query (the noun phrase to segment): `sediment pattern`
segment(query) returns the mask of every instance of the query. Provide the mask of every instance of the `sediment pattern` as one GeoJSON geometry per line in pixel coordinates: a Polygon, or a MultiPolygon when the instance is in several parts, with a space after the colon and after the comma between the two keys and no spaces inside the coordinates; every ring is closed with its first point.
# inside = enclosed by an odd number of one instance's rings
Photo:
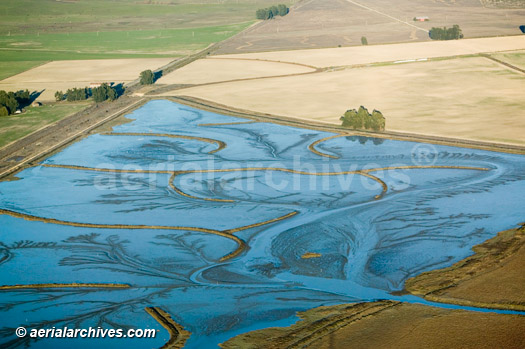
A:
{"type": "MultiPolygon", "coordinates": [[[[111,133],[91,135],[19,173],[12,181],[0,183],[0,285],[5,285],[0,304],[0,346],[22,347],[33,342],[13,337],[20,311],[27,318],[26,325],[31,328],[100,326],[106,328],[142,328],[153,323],[144,307],[160,309],[193,334],[185,341],[188,348],[215,347],[225,339],[250,329],[293,324],[295,313],[327,304],[368,303],[375,300],[415,302],[415,298],[399,295],[407,279],[428,270],[450,266],[471,254],[470,248],[520,221],[522,194],[525,187],[525,164],[519,155],[366,137],[362,135],[335,134],[330,129],[298,124],[275,124],[241,115],[242,119],[200,110],[164,100],[154,100],[132,113],[130,122],[115,126],[111,133]],[[430,157],[418,158],[415,147],[423,147],[430,157]],[[30,265],[39,267],[39,272],[19,273],[30,265]],[[125,285],[120,288],[98,287],[106,284],[125,285]]],[[[348,321],[334,318],[318,328],[321,334],[348,321]]],[[[166,344],[160,338],[141,341],[141,346],[158,347],[166,344]]]]}

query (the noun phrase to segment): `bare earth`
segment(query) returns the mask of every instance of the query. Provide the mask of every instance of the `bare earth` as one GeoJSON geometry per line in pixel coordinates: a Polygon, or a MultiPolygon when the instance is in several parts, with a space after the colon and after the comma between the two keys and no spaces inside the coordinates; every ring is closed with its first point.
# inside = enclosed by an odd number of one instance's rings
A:
{"type": "Polygon", "coordinates": [[[395,0],[304,0],[297,3],[288,15],[267,21],[241,36],[221,45],[218,53],[236,53],[281,50],[361,45],[361,36],[367,37],[369,44],[380,44],[398,42],[429,41],[428,30],[433,27],[460,25],[466,38],[512,35],[520,34],[518,26],[523,24],[524,8],[485,8],[480,0],[395,0]],[[413,22],[415,16],[429,16],[430,22],[413,22]]]}
{"type": "Polygon", "coordinates": [[[0,81],[0,90],[13,91],[23,89],[28,89],[31,91],[43,91],[38,100],[43,101],[54,100],[54,93],[59,90],[65,91],[69,88],[78,87],[84,87],[88,86],[92,83],[113,82],[118,83],[126,83],[134,80],[138,78],[141,71],[148,69],[154,70],[174,60],[170,58],[153,58],[151,59],[129,59],[58,61],[51,62],[22,73],[0,81]]]}
{"type": "Polygon", "coordinates": [[[333,124],[340,124],[339,117],[348,109],[363,105],[371,109],[380,109],[387,119],[387,130],[521,145],[525,144],[524,132],[525,128],[523,89],[525,85],[525,75],[481,56],[457,59],[378,66],[317,73],[306,75],[243,81],[188,88],[162,93],[161,96],[184,95],[195,97],[246,110],[318,121],[333,124]],[[505,115],[504,119],[494,115],[505,115]]]}
{"type": "Polygon", "coordinates": [[[299,65],[286,63],[271,62],[256,60],[222,59],[207,58],[196,61],[161,78],[156,82],[159,84],[201,84],[222,81],[251,78],[293,74],[297,74],[316,71],[315,69],[299,65]]]}

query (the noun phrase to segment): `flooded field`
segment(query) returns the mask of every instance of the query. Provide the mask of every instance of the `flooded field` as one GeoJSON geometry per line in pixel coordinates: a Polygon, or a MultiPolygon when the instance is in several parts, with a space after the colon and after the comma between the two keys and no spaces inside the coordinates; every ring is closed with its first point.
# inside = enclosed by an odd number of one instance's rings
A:
{"type": "Polygon", "coordinates": [[[523,194],[525,190],[525,162],[523,156],[428,144],[342,135],[248,120],[202,111],[165,100],[152,101],[127,116],[133,121],[114,127],[112,132],[91,135],[17,175],[19,180],[0,182],[0,285],[6,286],[0,290],[0,346],[58,347],[111,345],[113,339],[17,339],[14,330],[19,326],[30,328],[89,328],[153,328],[161,331],[155,339],[119,339],[119,344],[134,347],[161,347],[169,338],[169,334],[144,308],[159,307],[192,334],[185,346],[191,348],[212,347],[240,333],[266,327],[287,325],[296,321],[296,312],[324,305],[382,299],[426,303],[415,296],[394,296],[392,292],[402,290],[405,280],[424,271],[448,266],[472,254],[471,247],[523,221],[523,194]]]}

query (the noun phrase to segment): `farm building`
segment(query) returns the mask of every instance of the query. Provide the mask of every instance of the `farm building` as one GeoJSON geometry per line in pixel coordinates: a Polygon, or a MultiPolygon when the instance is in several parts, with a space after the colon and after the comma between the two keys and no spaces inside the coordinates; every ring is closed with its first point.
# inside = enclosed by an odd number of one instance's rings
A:
{"type": "Polygon", "coordinates": [[[414,19],[414,21],[423,22],[428,21],[430,20],[428,16],[417,16],[419,17],[414,17],[413,21],[414,19]]]}

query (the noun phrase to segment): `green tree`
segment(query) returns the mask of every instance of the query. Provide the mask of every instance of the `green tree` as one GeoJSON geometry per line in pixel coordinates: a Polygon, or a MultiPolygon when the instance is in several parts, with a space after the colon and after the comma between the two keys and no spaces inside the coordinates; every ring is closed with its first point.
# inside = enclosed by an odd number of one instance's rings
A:
{"type": "Polygon", "coordinates": [[[361,39],[362,46],[363,45],[368,45],[368,42],[366,37],[364,35],[361,39]]]}
{"type": "Polygon", "coordinates": [[[365,107],[361,106],[357,111],[355,109],[347,110],[341,118],[343,126],[355,129],[365,129],[377,131],[384,130],[385,128],[385,119],[380,111],[374,110],[371,115],[365,107]]]}
{"type": "Polygon", "coordinates": [[[5,106],[1,106],[0,109],[0,116],[7,116],[9,115],[9,111],[8,110],[5,106]]]}
{"type": "Polygon", "coordinates": [[[459,25],[453,25],[453,27],[452,28],[448,28],[444,27],[443,28],[435,27],[431,28],[430,32],[429,30],[429,35],[432,40],[455,40],[460,39],[464,37],[460,28],[459,25]]]}
{"type": "Polygon", "coordinates": [[[258,9],[256,12],[256,17],[257,19],[266,20],[267,18],[267,16],[266,9],[258,9]]]}
{"type": "Polygon", "coordinates": [[[92,89],[92,95],[95,102],[99,103],[108,100],[108,99],[112,101],[116,99],[117,99],[118,95],[116,89],[110,86],[106,83],[102,83],[101,86],[92,89]]]}
{"type": "Polygon", "coordinates": [[[18,109],[19,105],[19,104],[15,97],[15,93],[11,92],[7,92],[2,90],[1,92],[0,90],[0,107],[4,107],[8,110],[8,115],[12,114],[18,109]]]}
{"type": "Polygon", "coordinates": [[[284,4],[280,4],[276,7],[278,7],[278,13],[280,16],[284,16],[289,13],[289,8],[285,5],[284,4]]]}
{"type": "Polygon", "coordinates": [[[272,17],[278,16],[279,15],[279,11],[278,7],[274,5],[270,7],[270,11],[272,15],[272,17]]]}
{"type": "Polygon", "coordinates": [[[66,96],[67,101],[74,101],[85,100],[89,97],[89,93],[87,88],[75,88],[71,89],[66,90],[66,96]]]}
{"type": "Polygon", "coordinates": [[[65,96],[63,92],[61,91],[56,91],[54,97],[55,95],[55,99],[57,102],[60,101],[64,100],[65,96]]]}
{"type": "Polygon", "coordinates": [[[375,132],[376,131],[384,130],[385,128],[386,121],[384,117],[380,111],[376,110],[374,110],[371,116],[372,122],[372,128],[375,132]]]}
{"type": "Polygon", "coordinates": [[[142,71],[140,74],[140,84],[142,85],[146,85],[153,84],[154,82],[154,75],[152,71],[148,69],[149,70],[142,71]]]}
{"type": "Polygon", "coordinates": [[[22,106],[26,106],[30,104],[31,100],[30,94],[29,90],[25,89],[27,90],[20,90],[16,92],[15,93],[15,98],[21,107],[22,106]]]}

